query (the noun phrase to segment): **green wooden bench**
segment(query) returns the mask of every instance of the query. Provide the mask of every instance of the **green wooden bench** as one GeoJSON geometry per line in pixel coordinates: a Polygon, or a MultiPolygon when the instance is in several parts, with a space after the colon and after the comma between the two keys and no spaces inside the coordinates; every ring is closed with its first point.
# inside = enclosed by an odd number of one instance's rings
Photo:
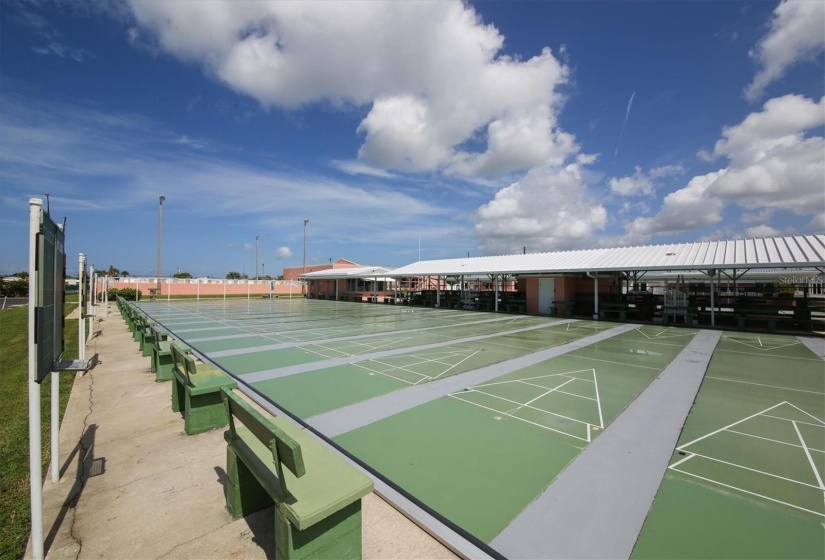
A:
{"type": "Polygon", "coordinates": [[[170,334],[156,325],[151,325],[150,330],[152,334],[152,348],[151,371],[156,374],[155,378],[156,382],[170,381],[174,377],[173,373],[174,365],[171,347],[171,342],[168,338],[170,334]]]}
{"type": "Polygon", "coordinates": [[[152,328],[157,324],[148,317],[148,316],[142,315],[138,320],[138,333],[140,349],[143,357],[148,357],[152,356],[153,350],[153,339],[152,328]]]}
{"type": "Polygon", "coordinates": [[[618,315],[620,321],[626,321],[629,312],[637,311],[635,307],[631,307],[631,304],[627,302],[603,302],[599,304],[599,320],[605,320],[608,315],[618,315]]]}
{"type": "Polygon", "coordinates": [[[549,312],[551,316],[563,316],[567,319],[572,317],[575,304],[575,300],[555,300],[549,307],[549,312]]]}
{"type": "Polygon", "coordinates": [[[673,305],[661,305],[661,324],[665,326],[676,322],[676,318],[683,318],[685,326],[694,326],[696,322],[694,316],[695,310],[687,306],[673,305]]]}
{"type": "Polygon", "coordinates": [[[781,318],[792,318],[793,308],[781,306],[754,306],[748,307],[738,306],[734,308],[737,322],[737,328],[744,330],[748,323],[765,323],[769,332],[775,332],[777,320],[781,318]],[[784,311],[788,311],[789,315],[780,315],[784,311]]]}
{"type": "Polygon", "coordinates": [[[221,390],[230,429],[224,433],[227,444],[227,479],[225,489],[226,505],[232,516],[243,516],[275,503],[275,532],[276,558],[289,559],[316,558],[361,559],[361,498],[373,490],[372,480],[351,466],[304,430],[282,417],[266,418],[233,392],[225,388],[221,390]]]}
{"type": "Polygon", "coordinates": [[[237,387],[237,383],[222,371],[207,364],[196,365],[194,359],[189,353],[189,349],[172,342],[170,346],[173,361],[172,410],[183,415],[185,423],[185,432],[190,435],[203,432],[227,425],[227,418],[220,392],[222,388],[232,389],[237,387]]]}

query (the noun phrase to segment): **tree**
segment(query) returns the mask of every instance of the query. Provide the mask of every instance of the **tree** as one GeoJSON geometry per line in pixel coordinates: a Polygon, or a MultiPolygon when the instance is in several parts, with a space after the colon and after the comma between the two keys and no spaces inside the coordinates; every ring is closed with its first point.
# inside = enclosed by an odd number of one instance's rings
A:
{"type": "Polygon", "coordinates": [[[190,274],[192,273],[184,272],[180,272],[173,274],[173,278],[190,278],[194,277],[190,274]]]}
{"type": "Polygon", "coordinates": [[[234,271],[230,271],[226,276],[227,279],[241,279],[242,277],[241,273],[234,271]]]}
{"type": "Polygon", "coordinates": [[[21,278],[21,279],[4,282],[0,281],[0,294],[10,297],[23,297],[28,295],[28,278],[21,278]]]}
{"type": "Polygon", "coordinates": [[[29,275],[29,273],[24,271],[13,273],[12,276],[23,279],[28,279],[29,275]]]}
{"type": "Polygon", "coordinates": [[[120,275],[120,271],[116,268],[111,265],[110,266],[107,275],[111,277],[115,277],[120,275]]]}
{"type": "Polygon", "coordinates": [[[124,270],[119,272],[121,277],[126,277],[130,276],[130,273],[128,271],[124,270]]]}

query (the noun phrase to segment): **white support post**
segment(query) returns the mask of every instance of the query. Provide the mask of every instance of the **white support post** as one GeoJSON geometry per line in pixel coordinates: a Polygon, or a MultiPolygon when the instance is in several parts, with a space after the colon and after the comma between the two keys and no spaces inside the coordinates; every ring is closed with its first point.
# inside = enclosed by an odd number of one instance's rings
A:
{"type": "Polygon", "coordinates": [[[715,307],[714,286],[714,282],[715,270],[711,268],[708,272],[711,282],[710,281],[711,295],[711,326],[715,328],[715,307]]]}
{"type": "Polygon", "coordinates": [[[50,374],[51,380],[51,472],[51,483],[56,484],[59,480],[59,468],[60,470],[59,452],[59,372],[53,370],[50,374]]]}
{"type": "Polygon", "coordinates": [[[79,359],[85,361],[86,334],[85,311],[84,300],[86,276],[85,272],[86,263],[86,259],[84,254],[80,252],[78,260],[78,306],[80,314],[78,321],[78,347],[79,359]]]}
{"type": "Polygon", "coordinates": [[[36,560],[43,560],[44,554],[43,512],[41,479],[42,475],[40,385],[36,382],[37,372],[36,334],[35,329],[37,281],[36,267],[37,235],[40,230],[42,215],[42,199],[33,198],[29,200],[30,218],[30,230],[29,277],[30,281],[28,315],[28,366],[29,388],[29,442],[30,464],[30,492],[32,557],[36,560]]]}
{"type": "Polygon", "coordinates": [[[495,312],[499,312],[499,285],[500,277],[499,275],[495,275],[494,283],[495,285],[495,293],[494,308],[495,312]]]}
{"type": "Polygon", "coordinates": [[[171,294],[173,283],[171,278],[167,279],[167,302],[169,302],[171,298],[171,294]]]}
{"type": "Polygon", "coordinates": [[[196,280],[196,301],[199,301],[199,279],[198,277],[196,280]]]}
{"type": "Polygon", "coordinates": [[[95,299],[95,271],[93,265],[90,269],[90,284],[91,292],[89,301],[87,303],[87,314],[89,323],[88,326],[87,338],[92,338],[94,331],[94,317],[95,313],[93,308],[96,304],[95,299]]]}

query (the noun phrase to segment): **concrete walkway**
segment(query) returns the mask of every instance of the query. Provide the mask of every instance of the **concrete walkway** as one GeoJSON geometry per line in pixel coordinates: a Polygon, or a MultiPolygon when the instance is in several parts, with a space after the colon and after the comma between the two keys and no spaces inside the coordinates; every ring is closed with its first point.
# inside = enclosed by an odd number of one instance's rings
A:
{"type": "MultiPolygon", "coordinates": [[[[87,347],[87,358],[96,357],[97,367],[77,377],[60,430],[60,481],[53,485],[47,472],[44,487],[44,525],[46,558],[132,558],[136,559],[213,558],[271,558],[275,555],[273,508],[239,519],[231,518],[224,507],[225,449],[222,429],[186,437],[180,415],[171,411],[170,383],[156,383],[149,369],[149,358],[143,358],[113,303],[108,315],[99,306],[95,332],[87,347]]],[[[365,558],[457,558],[453,553],[373,493],[363,501],[363,553],[365,558]]],[[[31,558],[31,542],[25,557],[31,558]]]]}
{"type": "Polygon", "coordinates": [[[629,558],[655,496],[721,333],[717,331],[700,331],[671,363],[558,477],[551,485],[493,540],[492,545],[509,558],[553,558],[580,559],[629,558]]]}

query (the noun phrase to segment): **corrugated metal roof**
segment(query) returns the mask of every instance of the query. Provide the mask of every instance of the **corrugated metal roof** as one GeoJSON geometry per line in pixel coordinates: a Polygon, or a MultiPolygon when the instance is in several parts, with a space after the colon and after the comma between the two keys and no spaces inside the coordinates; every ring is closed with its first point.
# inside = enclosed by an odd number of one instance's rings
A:
{"type": "Polygon", "coordinates": [[[720,269],[775,268],[825,266],[825,234],[811,235],[643,246],[568,251],[421,261],[392,270],[389,274],[395,276],[518,274],[660,270],[695,270],[713,268],[720,269]]]}
{"type": "Polygon", "coordinates": [[[300,278],[304,278],[309,280],[314,279],[358,278],[373,278],[385,276],[394,269],[384,267],[370,266],[362,266],[358,267],[352,267],[337,269],[331,269],[321,270],[299,275],[300,278]]]}

